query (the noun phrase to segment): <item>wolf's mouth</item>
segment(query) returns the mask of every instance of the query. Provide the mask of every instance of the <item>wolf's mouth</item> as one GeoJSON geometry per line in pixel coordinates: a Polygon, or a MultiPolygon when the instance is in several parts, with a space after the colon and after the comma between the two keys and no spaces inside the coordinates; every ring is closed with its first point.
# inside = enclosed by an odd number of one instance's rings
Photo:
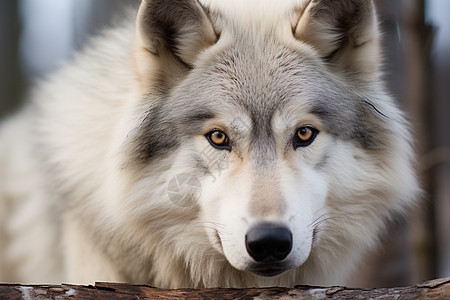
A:
{"type": "Polygon", "coordinates": [[[272,277],[280,275],[289,269],[289,268],[281,266],[275,265],[265,264],[263,265],[259,265],[251,266],[248,270],[248,271],[260,276],[268,277],[272,277]]]}

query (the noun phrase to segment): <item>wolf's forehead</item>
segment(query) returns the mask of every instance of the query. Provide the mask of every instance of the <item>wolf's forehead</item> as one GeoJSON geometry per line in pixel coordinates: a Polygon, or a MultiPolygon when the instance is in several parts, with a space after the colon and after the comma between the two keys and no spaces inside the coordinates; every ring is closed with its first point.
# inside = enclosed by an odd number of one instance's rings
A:
{"type": "Polygon", "coordinates": [[[259,112],[260,114],[268,117],[277,109],[288,101],[292,101],[295,98],[299,100],[297,96],[302,93],[303,88],[301,82],[305,81],[315,73],[314,63],[285,48],[281,45],[277,45],[269,41],[259,47],[249,47],[238,43],[233,47],[218,55],[211,65],[210,71],[210,75],[214,77],[214,81],[217,87],[226,94],[226,98],[239,105],[246,108],[250,112],[259,112]]]}

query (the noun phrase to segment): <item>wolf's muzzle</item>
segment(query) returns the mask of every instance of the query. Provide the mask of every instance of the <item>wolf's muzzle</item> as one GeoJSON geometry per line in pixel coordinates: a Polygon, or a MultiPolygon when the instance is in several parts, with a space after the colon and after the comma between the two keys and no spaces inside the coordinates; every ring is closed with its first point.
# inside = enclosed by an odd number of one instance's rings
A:
{"type": "Polygon", "coordinates": [[[290,230],[285,227],[269,223],[264,223],[256,226],[249,230],[245,236],[246,242],[246,249],[250,256],[257,262],[278,262],[286,258],[291,251],[292,247],[292,234],[290,230]]]}

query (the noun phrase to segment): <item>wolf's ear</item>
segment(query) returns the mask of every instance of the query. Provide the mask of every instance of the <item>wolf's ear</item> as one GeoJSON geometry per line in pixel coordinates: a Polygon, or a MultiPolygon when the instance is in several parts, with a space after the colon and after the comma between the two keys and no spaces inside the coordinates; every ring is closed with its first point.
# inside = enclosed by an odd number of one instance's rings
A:
{"type": "Polygon", "coordinates": [[[200,52],[217,42],[217,37],[212,24],[206,11],[197,0],[142,0],[137,17],[137,38],[138,46],[148,51],[157,56],[165,58],[174,58],[190,68],[200,52]]]}
{"type": "Polygon", "coordinates": [[[322,58],[338,69],[369,80],[376,78],[380,59],[380,51],[378,26],[375,9],[372,0],[310,0],[302,11],[297,27],[295,29],[295,37],[315,48],[322,58]]]}

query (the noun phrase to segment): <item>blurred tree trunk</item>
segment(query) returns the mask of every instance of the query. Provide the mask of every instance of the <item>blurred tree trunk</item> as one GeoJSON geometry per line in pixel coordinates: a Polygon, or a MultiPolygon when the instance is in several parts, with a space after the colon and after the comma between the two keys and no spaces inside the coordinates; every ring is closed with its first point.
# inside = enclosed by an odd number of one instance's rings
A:
{"type": "Polygon", "coordinates": [[[430,196],[433,201],[434,215],[434,221],[437,247],[435,252],[437,272],[438,276],[450,276],[450,220],[449,216],[450,210],[450,120],[449,116],[450,110],[450,54],[450,20],[448,17],[448,11],[450,11],[450,1],[446,0],[428,0],[427,15],[430,21],[437,25],[435,31],[435,38],[433,42],[433,49],[431,57],[432,73],[430,77],[432,82],[430,86],[431,90],[430,109],[428,132],[432,140],[432,150],[423,158],[424,168],[431,176],[430,196]]]}
{"type": "MultiPolygon", "coordinates": [[[[413,135],[418,156],[418,172],[426,194],[423,200],[429,200],[430,194],[432,197],[432,177],[430,171],[424,164],[423,157],[432,150],[432,137],[429,132],[431,121],[431,109],[434,99],[431,98],[431,70],[430,57],[433,35],[432,28],[425,22],[425,0],[401,0],[403,8],[401,18],[404,27],[405,43],[405,79],[403,85],[405,103],[404,104],[409,114],[413,127],[413,135]]],[[[419,208],[412,217],[412,227],[410,233],[413,258],[413,281],[422,280],[436,276],[436,241],[433,210],[423,202],[419,208]]]]}
{"type": "Polygon", "coordinates": [[[4,116],[15,108],[20,104],[23,93],[23,80],[20,68],[19,49],[20,24],[18,20],[18,6],[19,1],[8,1],[0,1],[0,118],[4,116]]]}

